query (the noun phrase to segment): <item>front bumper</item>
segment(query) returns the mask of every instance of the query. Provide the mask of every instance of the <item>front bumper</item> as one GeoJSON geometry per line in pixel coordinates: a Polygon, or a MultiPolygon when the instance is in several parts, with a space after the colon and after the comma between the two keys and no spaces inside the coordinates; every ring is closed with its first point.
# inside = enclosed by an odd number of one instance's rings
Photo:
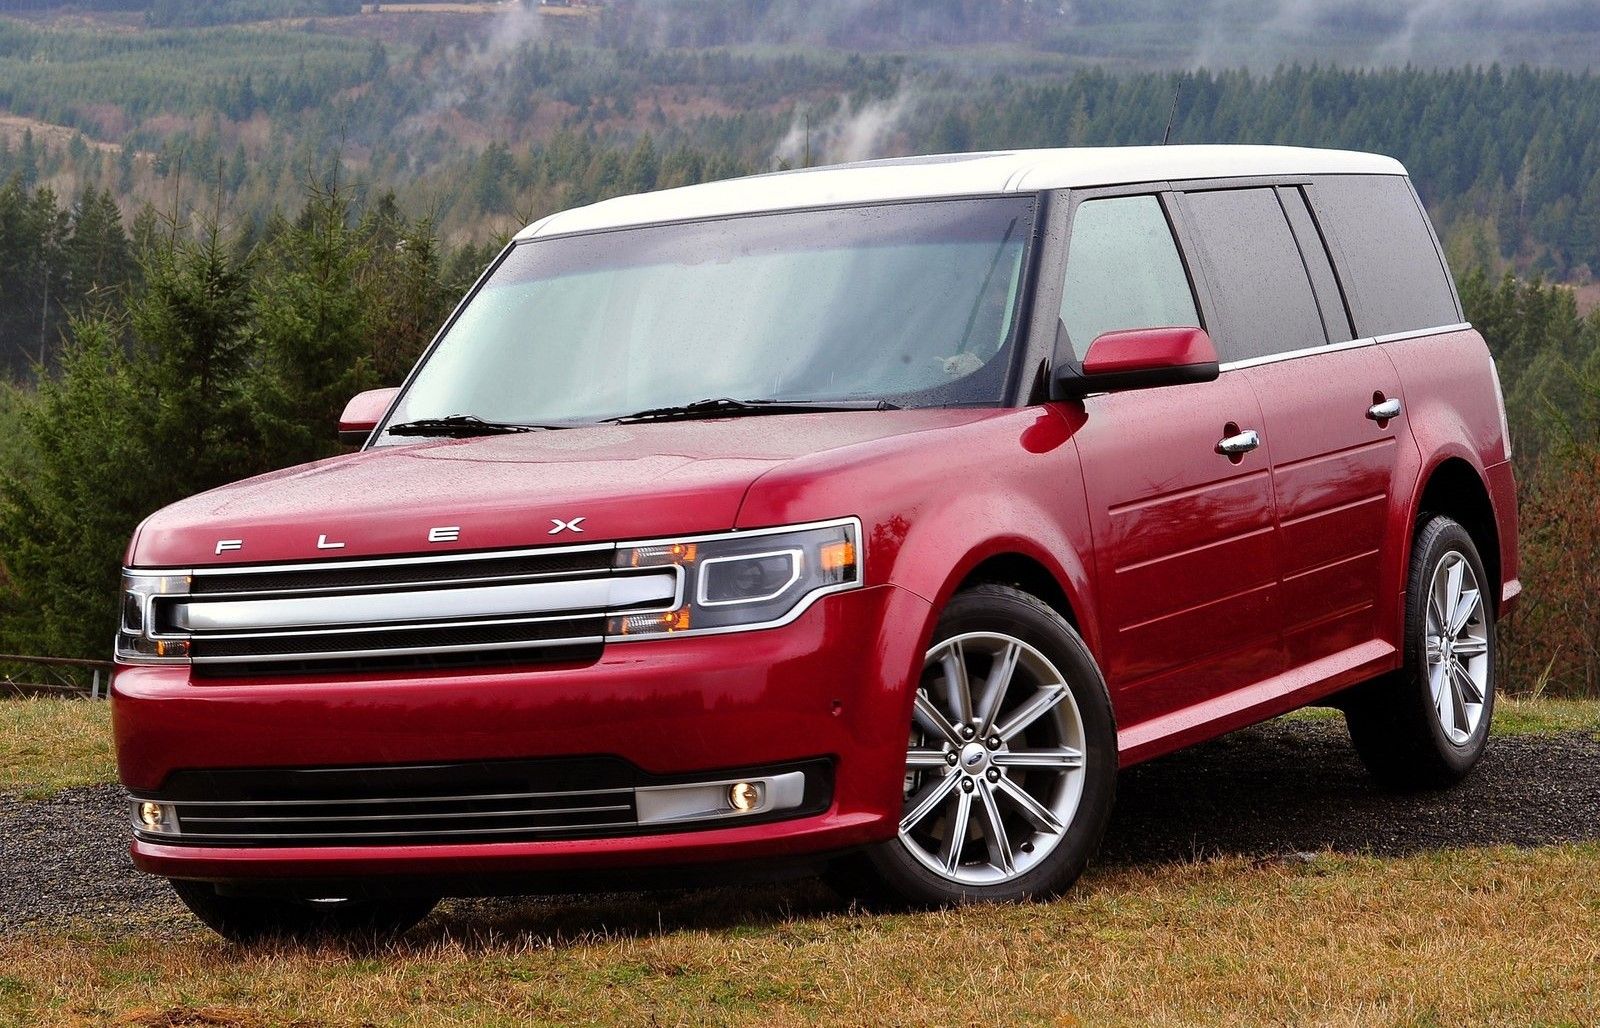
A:
{"type": "Polygon", "coordinates": [[[891,838],[900,812],[906,724],[931,612],[926,600],[889,585],[828,596],[784,628],[726,635],[612,644],[594,664],[443,672],[191,681],[187,667],[121,667],[113,685],[115,732],[121,781],[135,794],[155,794],[174,771],[298,767],[340,767],[613,755],[652,775],[689,775],[826,758],[834,764],[832,803],[820,813],[750,825],[727,823],[670,833],[601,838],[401,845],[221,847],[134,840],[132,852],[137,867],[162,876],[227,881],[392,877],[445,879],[692,865],[802,857],[891,838]]]}

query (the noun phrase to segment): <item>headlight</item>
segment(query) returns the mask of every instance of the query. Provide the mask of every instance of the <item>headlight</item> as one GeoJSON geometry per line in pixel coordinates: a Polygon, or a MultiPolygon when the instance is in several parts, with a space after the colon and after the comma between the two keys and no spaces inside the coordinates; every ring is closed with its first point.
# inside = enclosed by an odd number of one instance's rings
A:
{"type": "Polygon", "coordinates": [[[617,568],[678,567],[683,580],[680,605],[671,611],[613,617],[608,624],[608,636],[619,639],[776,626],[793,620],[822,595],[859,587],[863,581],[859,521],[849,520],[791,528],[755,530],[712,536],[620,546],[617,555],[617,568]]]}
{"type": "Polygon", "coordinates": [[[115,656],[121,662],[142,664],[165,663],[188,663],[191,645],[184,634],[173,630],[166,623],[166,612],[160,601],[161,596],[187,594],[190,589],[190,577],[182,575],[138,574],[125,572],[122,581],[121,618],[115,646],[115,656]]]}

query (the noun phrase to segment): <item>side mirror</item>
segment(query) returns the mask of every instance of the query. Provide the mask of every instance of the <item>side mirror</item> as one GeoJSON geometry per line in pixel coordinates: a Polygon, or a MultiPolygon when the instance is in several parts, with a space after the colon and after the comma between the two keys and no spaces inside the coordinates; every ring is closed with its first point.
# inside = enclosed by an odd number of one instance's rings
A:
{"type": "Polygon", "coordinates": [[[1093,392],[1126,390],[1185,383],[1210,381],[1217,378],[1220,370],[1216,351],[1207,333],[1197,327],[1158,327],[1107,332],[1094,339],[1081,365],[1081,375],[1070,372],[1056,377],[1056,391],[1064,396],[1079,396],[1093,392]]]}
{"type": "Polygon", "coordinates": [[[338,433],[341,443],[358,446],[364,442],[387,412],[399,392],[398,388],[385,388],[362,392],[350,400],[340,418],[338,426],[338,433]]]}

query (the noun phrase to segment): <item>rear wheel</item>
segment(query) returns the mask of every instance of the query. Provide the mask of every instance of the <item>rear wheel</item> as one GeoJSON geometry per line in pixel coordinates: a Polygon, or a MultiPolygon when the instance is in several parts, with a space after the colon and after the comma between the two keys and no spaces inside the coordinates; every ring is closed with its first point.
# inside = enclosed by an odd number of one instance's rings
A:
{"type": "Polygon", "coordinates": [[[1373,775],[1387,786],[1400,789],[1435,788],[1451,785],[1469,774],[1486,748],[1495,695],[1494,590],[1470,534],[1454,520],[1438,515],[1425,521],[1416,534],[1407,588],[1404,664],[1400,672],[1359,688],[1345,703],[1349,732],[1359,755],[1373,775]]]}
{"type": "Polygon", "coordinates": [[[225,894],[209,883],[172,879],[171,886],[185,906],[202,922],[230,941],[246,943],[270,939],[335,939],[357,941],[382,941],[404,933],[426,918],[438,901],[435,897],[396,897],[365,899],[309,899],[225,894]]]}
{"type": "Polygon", "coordinates": [[[895,898],[920,905],[1012,900],[1056,894],[1074,882],[1098,846],[1112,806],[1116,769],[1115,727],[1105,685],[1085,645],[1068,623],[1040,599],[1007,586],[983,585],[957,594],[939,621],[917,691],[907,753],[903,808],[897,838],[870,850],[858,868],[895,898]]]}

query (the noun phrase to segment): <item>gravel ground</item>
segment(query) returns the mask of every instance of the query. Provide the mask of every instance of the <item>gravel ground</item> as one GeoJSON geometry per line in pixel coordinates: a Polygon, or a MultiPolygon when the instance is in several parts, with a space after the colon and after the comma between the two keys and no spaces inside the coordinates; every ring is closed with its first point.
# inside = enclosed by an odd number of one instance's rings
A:
{"type": "MultiPolygon", "coordinates": [[[[1540,844],[1600,838],[1600,744],[1590,732],[1494,739],[1482,764],[1465,784],[1449,792],[1407,796],[1383,793],[1364,775],[1339,722],[1278,721],[1131,769],[1121,778],[1117,809],[1100,858],[1101,865],[1161,864],[1227,854],[1267,859],[1323,849],[1389,855],[1443,847],[1540,844]]],[[[160,880],[136,873],[126,853],[127,831],[117,786],[69,789],[44,802],[0,797],[0,933],[90,922],[103,929],[162,933],[194,927],[160,880]]],[[[506,901],[473,901],[491,908],[506,901]]]]}

